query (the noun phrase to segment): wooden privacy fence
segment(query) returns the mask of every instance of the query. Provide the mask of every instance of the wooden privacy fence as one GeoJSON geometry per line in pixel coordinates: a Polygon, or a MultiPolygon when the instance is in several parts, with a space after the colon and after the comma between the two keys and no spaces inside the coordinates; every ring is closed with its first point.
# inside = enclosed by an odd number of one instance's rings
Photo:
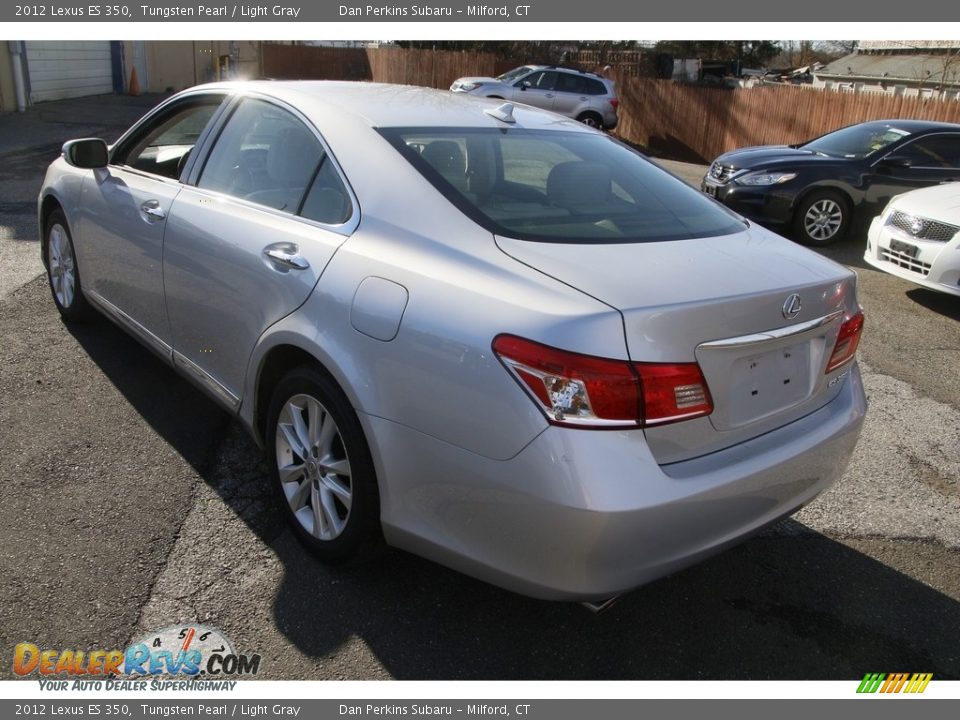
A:
{"type": "Polygon", "coordinates": [[[960,102],[866,93],[847,94],[801,86],[769,85],[745,89],[723,89],[681,84],[666,80],[619,76],[616,80],[620,103],[618,135],[626,140],[647,147],[652,154],[693,162],[708,162],[723,152],[745,146],[767,144],[790,144],[807,140],[840,127],[867,120],[916,118],[960,123],[960,102]]]}
{"type": "Polygon", "coordinates": [[[399,83],[446,89],[458,78],[469,76],[494,77],[517,65],[513,63],[501,61],[495,54],[451,51],[406,49],[401,48],[380,48],[367,51],[372,73],[372,79],[376,82],[399,83]]]}
{"type": "Polygon", "coordinates": [[[467,76],[495,76],[514,66],[492,54],[451,51],[395,48],[337,48],[263,43],[263,76],[277,79],[324,79],[365,80],[377,82],[417,85],[447,89],[456,78],[467,76]]]}
{"type": "MultiPolygon", "coordinates": [[[[871,119],[916,118],[960,123],[960,102],[866,93],[850,94],[814,89],[808,86],[768,85],[745,89],[712,88],[634,76],[626,72],[617,72],[614,77],[620,101],[618,135],[626,140],[647,147],[651,154],[694,162],[708,162],[724,151],[751,145],[796,143],[807,140],[839,127],[871,119]]],[[[460,76],[496,76],[515,64],[488,53],[395,48],[336,48],[263,43],[263,75],[278,78],[367,80],[445,88],[460,76]]]]}

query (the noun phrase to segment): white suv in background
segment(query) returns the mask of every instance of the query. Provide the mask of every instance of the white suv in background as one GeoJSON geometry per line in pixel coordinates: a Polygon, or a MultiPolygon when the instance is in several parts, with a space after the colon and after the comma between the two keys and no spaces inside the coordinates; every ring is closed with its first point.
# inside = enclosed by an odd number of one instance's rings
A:
{"type": "Polygon", "coordinates": [[[597,74],[551,65],[525,65],[509,71],[496,78],[484,77],[470,77],[457,79],[450,87],[450,91],[469,93],[477,96],[509,100],[552,111],[575,119],[592,127],[609,130],[616,127],[618,102],[612,81],[597,74]]]}

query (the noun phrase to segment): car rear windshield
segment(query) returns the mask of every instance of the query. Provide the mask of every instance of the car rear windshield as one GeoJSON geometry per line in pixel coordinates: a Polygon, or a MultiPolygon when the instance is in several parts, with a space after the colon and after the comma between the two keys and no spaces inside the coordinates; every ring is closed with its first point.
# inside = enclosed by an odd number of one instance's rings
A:
{"type": "Polygon", "coordinates": [[[847,127],[828,134],[802,145],[802,149],[837,158],[861,159],[875,152],[879,151],[911,134],[891,124],[871,123],[847,127]]]}
{"type": "Polygon", "coordinates": [[[572,131],[478,128],[384,128],[379,131],[415,168],[464,213],[494,233],[514,238],[547,242],[593,243],[650,242],[728,235],[744,230],[743,222],[729,210],[661,169],[623,144],[598,134],[572,131]]]}

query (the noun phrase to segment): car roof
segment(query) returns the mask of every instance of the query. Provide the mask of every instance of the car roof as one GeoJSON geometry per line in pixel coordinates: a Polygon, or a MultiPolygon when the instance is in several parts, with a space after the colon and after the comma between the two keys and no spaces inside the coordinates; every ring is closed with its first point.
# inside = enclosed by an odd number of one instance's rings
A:
{"type": "Polygon", "coordinates": [[[911,134],[935,130],[939,130],[960,131],[960,124],[949,123],[945,122],[910,119],[888,119],[886,120],[878,120],[861,123],[863,125],[872,125],[880,127],[890,125],[902,130],[910,132],[911,134]]]}
{"type": "Polygon", "coordinates": [[[577,121],[514,102],[515,124],[507,124],[492,117],[485,112],[504,104],[504,100],[495,100],[417,86],[361,82],[331,81],[247,81],[204,85],[191,90],[221,89],[265,95],[290,104],[321,126],[325,115],[334,113],[371,127],[489,127],[498,128],[521,127],[527,129],[557,129],[581,132],[592,132],[577,121]]]}

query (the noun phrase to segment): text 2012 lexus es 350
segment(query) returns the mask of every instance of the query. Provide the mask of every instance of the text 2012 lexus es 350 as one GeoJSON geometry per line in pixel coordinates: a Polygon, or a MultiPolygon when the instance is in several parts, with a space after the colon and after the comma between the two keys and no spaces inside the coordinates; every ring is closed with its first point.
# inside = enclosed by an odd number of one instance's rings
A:
{"type": "Polygon", "coordinates": [[[258,82],[202,86],[174,95],[109,147],[97,138],[71,141],[48,171],[39,199],[43,257],[58,310],[69,321],[99,310],[138,338],[238,417],[266,450],[277,491],[299,538],[324,560],[340,561],[384,541],[515,591],[546,599],[596,600],[615,595],[702,559],[807,504],[840,476],[856,443],[867,405],[855,356],[863,322],[852,272],[742,219],[603,133],[535,108],[413,87],[325,82],[258,82]]]}

